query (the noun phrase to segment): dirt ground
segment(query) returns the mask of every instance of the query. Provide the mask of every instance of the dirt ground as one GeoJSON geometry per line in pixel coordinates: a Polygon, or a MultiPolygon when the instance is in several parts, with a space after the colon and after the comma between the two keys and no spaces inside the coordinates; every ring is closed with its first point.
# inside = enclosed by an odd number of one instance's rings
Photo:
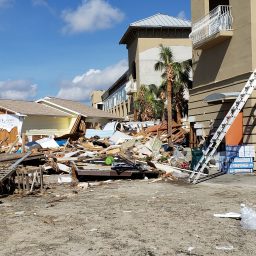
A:
{"type": "Polygon", "coordinates": [[[116,181],[112,183],[86,189],[61,185],[52,186],[42,195],[26,196],[22,197],[17,195],[1,198],[0,211],[1,220],[0,225],[0,255],[84,255],[88,256],[103,255],[151,256],[160,255],[256,255],[256,231],[242,230],[239,220],[215,218],[213,213],[239,212],[241,203],[256,205],[256,176],[240,176],[226,175],[213,180],[196,185],[189,185],[169,183],[149,183],[151,180],[116,181]]]}

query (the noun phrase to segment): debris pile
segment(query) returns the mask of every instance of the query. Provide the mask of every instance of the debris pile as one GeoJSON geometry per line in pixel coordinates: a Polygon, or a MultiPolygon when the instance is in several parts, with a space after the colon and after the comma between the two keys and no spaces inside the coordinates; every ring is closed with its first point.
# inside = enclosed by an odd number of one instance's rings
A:
{"type": "Polygon", "coordinates": [[[88,180],[113,179],[117,179],[126,177],[133,178],[157,178],[161,175],[161,179],[175,180],[189,176],[183,169],[189,169],[191,159],[191,155],[190,151],[181,145],[185,142],[186,132],[178,125],[174,123],[173,135],[174,147],[170,148],[167,142],[168,138],[166,122],[159,123],[149,122],[124,123],[110,122],[101,130],[91,129],[87,129],[85,134],[75,136],[72,134],[57,138],[44,137],[21,145],[15,142],[16,147],[12,146],[12,150],[1,155],[0,162],[2,164],[3,155],[20,159],[16,152],[30,152],[29,157],[35,157],[34,162],[29,164],[22,159],[23,165],[18,167],[19,171],[10,172],[10,176],[17,175],[19,189],[24,188],[28,191],[32,191],[37,180],[41,180],[38,184],[42,188],[42,172],[49,174],[54,173],[60,174],[58,181],[60,183],[76,183],[88,180]],[[30,187],[29,184],[29,176],[32,179],[30,187]]]}

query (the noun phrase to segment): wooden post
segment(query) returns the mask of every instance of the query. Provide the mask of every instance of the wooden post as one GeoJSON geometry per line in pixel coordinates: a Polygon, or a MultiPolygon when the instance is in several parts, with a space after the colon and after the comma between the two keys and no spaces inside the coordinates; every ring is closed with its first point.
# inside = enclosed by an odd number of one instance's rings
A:
{"type": "Polygon", "coordinates": [[[27,170],[25,174],[26,176],[26,190],[29,191],[30,190],[29,179],[28,173],[27,170]]]}
{"type": "Polygon", "coordinates": [[[24,133],[22,133],[22,153],[25,153],[25,141],[26,143],[25,138],[26,134],[24,133]]]}
{"type": "Polygon", "coordinates": [[[24,174],[24,170],[21,170],[22,174],[21,172],[22,182],[22,188],[24,192],[25,189],[25,181],[24,174]]]}
{"type": "Polygon", "coordinates": [[[18,192],[20,193],[21,186],[20,181],[20,175],[19,171],[16,172],[17,176],[18,188],[18,192]]]}
{"type": "Polygon", "coordinates": [[[41,193],[43,190],[43,168],[44,167],[40,166],[40,185],[41,193]]]}

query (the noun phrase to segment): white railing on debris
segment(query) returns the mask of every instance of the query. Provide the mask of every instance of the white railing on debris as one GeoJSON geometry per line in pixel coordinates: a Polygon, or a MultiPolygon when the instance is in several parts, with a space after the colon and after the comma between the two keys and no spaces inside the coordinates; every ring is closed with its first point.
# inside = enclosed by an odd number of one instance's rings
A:
{"type": "Polygon", "coordinates": [[[232,30],[233,18],[231,12],[231,6],[225,5],[219,5],[209,13],[201,19],[195,23],[193,24],[192,29],[190,36],[194,45],[199,43],[219,32],[222,31],[227,31],[232,30]]]}

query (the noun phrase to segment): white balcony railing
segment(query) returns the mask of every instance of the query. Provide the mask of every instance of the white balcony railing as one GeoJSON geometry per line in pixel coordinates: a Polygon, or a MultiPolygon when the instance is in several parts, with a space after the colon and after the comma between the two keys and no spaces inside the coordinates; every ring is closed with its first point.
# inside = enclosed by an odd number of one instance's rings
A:
{"type": "Polygon", "coordinates": [[[192,27],[192,31],[190,35],[191,40],[192,38],[193,45],[195,45],[220,32],[221,31],[228,31],[232,30],[233,18],[231,12],[231,6],[225,5],[219,5],[204,17],[195,23],[194,23],[192,27]]]}
{"type": "Polygon", "coordinates": [[[137,83],[134,81],[129,80],[126,84],[125,91],[126,89],[126,92],[128,95],[133,93],[137,92],[137,83]]]}

